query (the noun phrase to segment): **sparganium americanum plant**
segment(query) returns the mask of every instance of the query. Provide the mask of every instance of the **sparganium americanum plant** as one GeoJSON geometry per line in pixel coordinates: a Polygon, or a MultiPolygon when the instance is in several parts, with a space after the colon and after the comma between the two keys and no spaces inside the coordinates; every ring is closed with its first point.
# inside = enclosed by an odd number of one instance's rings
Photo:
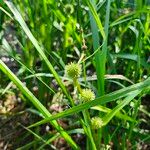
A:
{"type": "Polygon", "coordinates": [[[5,137],[1,139],[0,149],[16,149],[20,150],[31,149],[37,149],[41,150],[48,149],[84,149],[88,150],[113,149],[119,150],[148,148],[150,139],[149,120],[150,114],[149,110],[150,72],[149,56],[150,46],[150,15],[149,11],[150,5],[150,1],[134,0],[119,1],[111,0],[80,0],[76,1],[64,0],[21,0],[0,0],[0,87],[0,127],[0,137],[5,137]],[[14,97],[10,97],[10,93],[13,93],[14,97]]]}
{"type": "Polygon", "coordinates": [[[66,64],[65,71],[66,76],[70,77],[74,82],[74,86],[76,87],[77,86],[78,91],[81,96],[81,101],[83,102],[87,102],[95,99],[95,95],[93,91],[90,89],[81,89],[80,85],[78,81],[78,77],[80,77],[82,70],[81,65],[77,63],[73,62],[69,63],[67,66],[66,64]]]}
{"type": "Polygon", "coordinates": [[[81,100],[79,101],[86,102],[87,102],[95,99],[95,95],[93,91],[90,89],[81,89],[80,82],[79,84],[78,79],[81,75],[82,71],[81,65],[77,63],[73,62],[69,63],[67,66],[66,64],[65,71],[65,75],[72,79],[73,81],[74,88],[75,87],[77,87],[78,92],[80,95],[81,100]]]}
{"type": "MultiPolygon", "coordinates": [[[[72,79],[73,81],[74,87],[77,87],[78,92],[80,96],[78,98],[81,100],[79,101],[85,103],[91,101],[95,99],[95,95],[93,91],[90,89],[82,89],[79,82],[78,81],[78,77],[80,77],[82,70],[81,65],[77,63],[72,63],[72,62],[67,65],[66,64],[65,71],[66,75],[72,79]]],[[[88,111],[89,110],[84,110],[86,111],[82,111],[83,116],[84,120],[84,121],[87,125],[87,127],[83,125],[84,130],[86,134],[91,142],[91,146],[89,146],[93,149],[96,149],[96,144],[95,146],[94,140],[90,126],[90,115],[88,111]]],[[[83,123],[82,120],[80,120],[81,124],[83,123]]]]}

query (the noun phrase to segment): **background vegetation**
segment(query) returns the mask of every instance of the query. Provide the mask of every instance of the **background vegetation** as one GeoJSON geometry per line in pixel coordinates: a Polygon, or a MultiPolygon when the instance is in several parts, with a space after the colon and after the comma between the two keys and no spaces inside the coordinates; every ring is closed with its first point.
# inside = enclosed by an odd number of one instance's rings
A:
{"type": "Polygon", "coordinates": [[[150,95],[150,0],[144,0],[64,0],[14,0],[12,1],[0,0],[0,59],[0,149],[16,149],[20,150],[31,149],[85,149],[89,150],[110,149],[150,149],[150,108],[149,103],[150,95]],[[70,78],[65,66],[72,62],[78,64],[81,70],[76,78],[70,78]],[[95,99],[85,99],[86,96],[90,96],[95,99]],[[85,95],[83,93],[84,89],[88,91],[85,95]]]}

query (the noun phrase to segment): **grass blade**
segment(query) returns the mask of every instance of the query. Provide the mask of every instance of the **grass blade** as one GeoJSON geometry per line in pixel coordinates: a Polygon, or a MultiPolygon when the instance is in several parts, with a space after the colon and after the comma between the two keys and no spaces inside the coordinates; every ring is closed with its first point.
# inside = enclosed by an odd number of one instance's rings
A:
{"type": "Polygon", "coordinates": [[[101,34],[104,40],[106,37],[101,21],[102,20],[100,20],[95,8],[94,7],[92,3],[91,4],[90,0],[85,0],[94,18],[96,22],[101,34]]]}
{"type": "Polygon", "coordinates": [[[119,111],[132,100],[142,91],[139,90],[137,90],[129,94],[129,96],[128,96],[119,104],[109,113],[104,117],[103,118],[103,125],[106,125],[119,111]]]}
{"type": "MultiPolygon", "coordinates": [[[[117,117],[121,119],[123,119],[131,122],[135,122],[135,120],[125,114],[120,113],[122,112],[118,112],[114,115],[117,117]]],[[[101,111],[102,112],[109,113],[113,110],[111,109],[100,105],[98,106],[93,107],[90,109],[101,111]]]]}
{"type": "Polygon", "coordinates": [[[39,54],[46,64],[51,72],[54,76],[56,80],[60,86],[62,90],[67,97],[70,101],[71,105],[73,105],[73,103],[72,99],[68,93],[64,85],[59,77],[57,73],[48,59],[43,51],[39,45],[37,41],[27,26],[24,20],[21,15],[18,11],[13,4],[13,3],[6,1],[5,2],[14,15],[16,19],[19,23],[26,34],[32,43],[35,47],[39,54]]]}
{"type": "Polygon", "coordinates": [[[31,127],[35,126],[49,122],[49,120],[53,120],[64,117],[77,113],[90,108],[91,107],[99,105],[105,104],[109,102],[114,101],[118,99],[126,96],[130,93],[135,92],[133,91],[139,90],[139,91],[144,89],[145,88],[150,87],[150,76],[148,79],[140,83],[135,84],[128,87],[122,89],[100,97],[95,99],[95,100],[79,105],[74,107],[70,109],[57,114],[36,123],[30,126],[31,127]]]}
{"type": "MultiPolygon", "coordinates": [[[[16,76],[16,75],[12,73],[10,69],[1,61],[3,60],[0,60],[0,70],[2,70],[14,83],[20,90],[33,104],[43,115],[45,118],[53,116],[50,113],[40,102],[28,89],[16,76]]],[[[72,147],[72,148],[77,149],[79,149],[75,142],[71,139],[71,138],[59,125],[56,121],[52,121],[50,122],[56,129],[72,147]]]]}

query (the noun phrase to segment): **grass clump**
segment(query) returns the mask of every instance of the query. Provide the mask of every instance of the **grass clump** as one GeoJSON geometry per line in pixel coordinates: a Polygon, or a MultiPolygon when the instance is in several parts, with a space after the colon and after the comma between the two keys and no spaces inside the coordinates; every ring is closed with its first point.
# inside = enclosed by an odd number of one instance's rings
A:
{"type": "Polygon", "coordinates": [[[0,123],[0,138],[0,149],[84,149],[88,150],[111,149],[144,149],[149,147],[150,119],[149,105],[150,83],[150,65],[149,61],[150,41],[149,10],[150,4],[147,0],[142,2],[129,0],[125,1],[114,1],[110,0],[98,1],[93,0],[71,1],[52,0],[50,1],[14,0],[11,2],[6,0],[0,2],[0,66],[0,123]]]}

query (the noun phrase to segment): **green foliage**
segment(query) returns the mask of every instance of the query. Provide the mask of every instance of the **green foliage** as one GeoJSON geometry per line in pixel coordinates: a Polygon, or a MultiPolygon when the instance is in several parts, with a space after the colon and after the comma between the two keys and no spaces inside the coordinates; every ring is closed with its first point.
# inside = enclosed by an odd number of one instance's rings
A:
{"type": "Polygon", "coordinates": [[[11,2],[6,0],[0,2],[0,41],[1,45],[0,54],[0,115],[5,118],[22,114],[22,112],[31,112],[30,120],[25,125],[19,122],[19,126],[25,130],[22,134],[22,138],[18,137],[12,149],[60,149],[59,145],[63,137],[67,144],[65,148],[69,145],[71,149],[81,149],[86,148],[87,150],[112,149],[138,149],[138,143],[143,142],[146,144],[150,137],[145,131],[150,123],[149,118],[149,102],[147,102],[150,92],[150,58],[149,54],[150,50],[150,26],[149,22],[150,18],[149,5],[149,1],[130,0],[124,1],[102,0],[104,1],[88,0],[69,1],[53,0],[34,1],[32,0],[15,0],[11,2]],[[5,101],[5,95],[9,95],[9,93],[13,93],[21,102],[21,109],[17,110],[17,113],[12,111],[4,113],[6,109],[5,106],[10,104],[5,101]],[[43,131],[46,125],[50,126],[50,131],[43,131]],[[32,114],[38,117],[39,118],[32,118],[32,114]],[[82,140],[77,140],[82,136],[82,140]],[[30,141],[25,141],[27,137],[30,141]],[[67,119],[66,126],[64,125],[67,119]]]}

